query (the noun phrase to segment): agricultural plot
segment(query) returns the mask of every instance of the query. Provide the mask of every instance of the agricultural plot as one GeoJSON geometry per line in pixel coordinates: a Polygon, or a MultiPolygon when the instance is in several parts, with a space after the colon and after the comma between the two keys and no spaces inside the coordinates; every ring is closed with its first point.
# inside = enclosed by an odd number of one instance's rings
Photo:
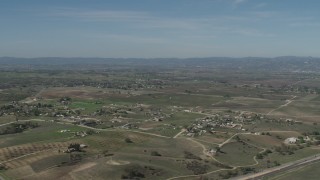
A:
{"type": "Polygon", "coordinates": [[[173,124],[177,126],[182,126],[189,125],[189,124],[194,122],[196,119],[201,118],[206,116],[202,114],[201,114],[185,112],[177,112],[179,113],[174,113],[170,118],[166,119],[166,121],[164,122],[168,123],[173,124]]]}
{"type": "Polygon", "coordinates": [[[290,131],[305,132],[309,132],[318,131],[318,130],[320,126],[317,124],[312,124],[303,122],[297,123],[286,122],[286,119],[281,119],[283,120],[265,120],[257,121],[255,124],[247,125],[242,126],[247,129],[251,132],[255,132],[272,131],[290,131]]]}
{"type": "Polygon", "coordinates": [[[104,104],[100,102],[94,101],[89,101],[79,100],[75,99],[75,101],[74,99],[69,107],[72,109],[80,109],[81,111],[81,113],[90,114],[88,113],[93,113],[100,109],[104,104]]]}
{"type": "Polygon", "coordinates": [[[319,77],[315,78],[310,79],[312,78],[299,82],[299,84],[297,85],[304,87],[302,86],[307,87],[315,87],[320,88],[320,81],[319,77]]]}
{"type": "MultiPolygon", "coordinates": [[[[50,168],[56,167],[64,163],[66,163],[70,161],[70,159],[68,155],[62,153],[62,151],[59,152],[57,147],[57,149],[52,149],[40,151],[33,153],[28,154],[6,161],[4,161],[3,165],[6,169],[10,171],[14,171],[16,169],[23,168],[24,166],[28,166],[30,165],[34,172],[39,172],[47,169],[50,168]]],[[[59,149],[67,149],[67,146],[60,146],[59,149]]]]}
{"type": "Polygon", "coordinates": [[[52,122],[37,122],[39,125],[39,127],[19,133],[15,134],[3,135],[0,136],[0,140],[2,143],[0,144],[0,148],[4,148],[6,147],[24,144],[29,143],[45,142],[66,141],[73,139],[74,135],[75,134],[69,133],[62,133],[59,131],[66,129],[72,131],[70,132],[85,130],[87,129],[80,127],[72,125],[64,124],[60,124],[52,122]]]}
{"type": "Polygon", "coordinates": [[[84,87],[70,88],[64,87],[66,88],[54,88],[46,89],[42,90],[40,94],[37,95],[39,96],[48,99],[56,99],[65,97],[69,97],[77,99],[89,99],[87,100],[94,99],[98,99],[103,97],[107,97],[107,94],[99,89],[97,88],[84,87]]]}
{"type": "Polygon", "coordinates": [[[300,117],[309,116],[320,116],[319,105],[320,107],[320,102],[316,101],[294,101],[289,105],[280,109],[275,112],[274,113],[274,114],[279,115],[294,116],[298,118],[300,117]]]}
{"type": "Polygon", "coordinates": [[[270,100],[259,98],[238,97],[237,97],[236,97],[224,104],[224,106],[230,108],[230,109],[248,111],[260,113],[267,113],[273,109],[274,109],[285,103],[285,101],[283,100],[270,100]]]}
{"type": "Polygon", "coordinates": [[[126,97],[120,98],[110,98],[109,101],[117,103],[115,102],[119,101],[129,103],[140,103],[149,105],[153,105],[161,107],[166,106],[173,106],[194,107],[198,106],[205,107],[211,107],[211,105],[220,101],[224,99],[223,97],[219,96],[203,96],[199,95],[177,94],[168,94],[159,93],[155,94],[151,94],[135,96],[126,97]]]}
{"type": "Polygon", "coordinates": [[[69,145],[66,143],[46,143],[40,144],[33,143],[29,144],[25,144],[16,146],[12,146],[4,148],[0,148],[0,161],[2,162],[9,161],[12,159],[18,158],[23,156],[39,152],[44,151],[55,149],[64,149],[69,145]]]}
{"type": "Polygon", "coordinates": [[[283,144],[283,139],[276,138],[275,136],[261,135],[244,134],[240,135],[239,134],[240,139],[241,139],[246,142],[253,144],[259,147],[270,148],[276,146],[280,146],[282,142],[283,144]]]}
{"type": "Polygon", "coordinates": [[[138,133],[129,132],[121,131],[117,131],[103,132],[103,131],[98,134],[92,135],[85,138],[81,139],[84,143],[88,144],[91,147],[92,151],[97,152],[109,151],[114,152],[118,151],[126,147],[127,146],[138,146],[145,143],[151,138],[150,136],[138,133]],[[131,143],[126,142],[126,139],[130,139],[131,143]]]}
{"type": "MultiPolygon", "coordinates": [[[[32,160],[28,160],[28,162],[35,173],[38,173],[46,170],[52,168],[60,166],[70,161],[70,155],[68,154],[62,153],[50,152],[53,153],[49,156],[46,152],[47,157],[43,157],[40,159],[36,161],[32,160]],[[33,163],[30,163],[31,162],[33,163]]],[[[66,149],[67,145],[66,147],[63,147],[66,149]]],[[[38,155],[37,157],[39,157],[38,155]]]]}
{"type": "Polygon", "coordinates": [[[198,140],[202,142],[205,142],[211,144],[219,144],[223,142],[229,138],[234,134],[232,133],[219,132],[215,132],[212,134],[208,134],[201,136],[194,137],[198,140]]]}

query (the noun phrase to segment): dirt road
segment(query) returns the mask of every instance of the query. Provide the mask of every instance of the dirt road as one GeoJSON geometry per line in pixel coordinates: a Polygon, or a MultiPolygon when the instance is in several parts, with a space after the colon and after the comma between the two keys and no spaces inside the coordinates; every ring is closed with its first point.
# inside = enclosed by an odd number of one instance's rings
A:
{"type": "Polygon", "coordinates": [[[282,105],[281,105],[278,107],[268,112],[267,115],[269,115],[275,111],[287,106],[293,102],[293,98],[294,99],[298,96],[294,96],[290,99],[285,101],[287,102],[286,103],[282,105]]]}

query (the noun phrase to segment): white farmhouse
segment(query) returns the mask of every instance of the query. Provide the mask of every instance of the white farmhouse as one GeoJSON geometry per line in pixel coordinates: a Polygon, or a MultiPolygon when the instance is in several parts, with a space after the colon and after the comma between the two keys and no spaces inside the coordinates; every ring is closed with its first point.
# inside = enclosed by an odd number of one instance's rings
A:
{"type": "Polygon", "coordinates": [[[295,144],[297,142],[298,138],[294,137],[290,137],[289,139],[288,137],[285,141],[286,144],[295,144]]]}

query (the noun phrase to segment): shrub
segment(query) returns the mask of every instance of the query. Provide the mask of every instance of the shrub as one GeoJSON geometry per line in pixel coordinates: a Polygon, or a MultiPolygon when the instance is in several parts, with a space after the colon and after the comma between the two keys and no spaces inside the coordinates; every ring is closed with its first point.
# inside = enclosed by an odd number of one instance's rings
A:
{"type": "Polygon", "coordinates": [[[125,142],[128,143],[133,143],[133,141],[129,138],[125,138],[125,142]]]}
{"type": "Polygon", "coordinates": [[[161,154],[156,151],[152,151],[151,154],[151,156],[163,156],[161,154]]]}

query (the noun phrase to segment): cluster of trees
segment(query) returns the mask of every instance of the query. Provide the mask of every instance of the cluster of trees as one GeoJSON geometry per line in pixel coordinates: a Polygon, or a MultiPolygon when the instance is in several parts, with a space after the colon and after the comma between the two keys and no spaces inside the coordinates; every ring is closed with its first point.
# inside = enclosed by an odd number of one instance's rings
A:
{"type": "Polygon", "coordinates": [[[230,170],[219,174],[219,175],[221,178],[222,179],[228,179],[242,174],[243,175],[254,172],[256,172],[256,169],[252,167],[240,167],[242,168],[238,168],[237,170],[230,170]]]}
{"type": "MultiPolygon", "coordinates": [[[[310,132],[305,132],[301,134],[304,136],[313,136],[315,140],[318,140],[313,143],[316,145],[318,145],[320,142],[319,143],[320,139],[320,132],[318,131],[314,131],[310,132]]],[[[318,123],[314,122],[313,124],[314,126],[318,125],[318,123]]]]}
{"type": "Polygon", "coordinates": [[[251,167],[242,167],[241,169],[240,167],[240,172],[241,170],[242,174],[246,174],[251,173],[256,171],[255,168],[251,167]]]}
{"type": "Polygon", "coordinates": [[[53,105],[51,104],[38,103],[36,104],[24,104],[16,102],[14,102],[11,104],[4,105],[0,107],[0,116],[7,114],[13,113],[19,116],[38,116],[42,113],[48,113],[53,111],[53,105]]]}
{"type": "Polygon", "coordinates": [[[135,165],[131,165],[124,170],[124,174],[121,177],[121,179],[139,179],[146,178],[147,175],[157,176],[161,176],[162,172],[162,169],[158,169],[151,166],[145,166],[135,165]]]}
{"type": "Polygon", "coordinates": [[[40,126],[37,124],[39,123],[33,122],[29,121],[31,122],[19,123],[13,123],[9,125],[4,127],[5,128],[0,129],[0,135],[11,134],[20,133],[26,130],[27,129],[32,129],[40,126]]]}
{"type": "Polygon", "coordinates": [[[124,173],[121,177],[121,179],[138,179],[145,178],[145,176],[143,168],[139,166],[134,166],[130,168],[126,168],[125,171],[125,175],[124,173]]]}
{"type": "Polygon", "coordinates": [[[196,175],[202,174],[205,174],[209,168],[209,166],[205,164],[201,163],[197,161],[190,161],[192,162],[188,162],[186,166],[187,168],[188,169],[192,171],[194,171],[192,172],[196,175]]]}
{"type": "Polygon", "coordinates": [[[228,172],[220,173],[219,175],[221,179],[228,179],[232,177],[238,176],[239,172],[238,174],[238,171],[226,171],[228,172]]]}
{"type": "Polygon", "coordinates": [[[291,155],[295,153],[293,152],[299,149],[304,147],[302,146],[288,146],[284,144],[281,144],[281,146],[276,146],[274,149],[274,150],[282,155],[291,155]]]}
{"type": "Polygon", "coordinates": [[[273,152],[269,149],[266,150],[261,153],[258,153],[256,156],[257,159],[262,159],[269,154],[273,152]]]}
{"type": "Polygon", "coordinates": [[[72,150],[72,153],[74,151],[79,152],[83,151],[81,149],[81,147],[79,143],[71,143],[68,147],[69,150],[72,150]]]}

